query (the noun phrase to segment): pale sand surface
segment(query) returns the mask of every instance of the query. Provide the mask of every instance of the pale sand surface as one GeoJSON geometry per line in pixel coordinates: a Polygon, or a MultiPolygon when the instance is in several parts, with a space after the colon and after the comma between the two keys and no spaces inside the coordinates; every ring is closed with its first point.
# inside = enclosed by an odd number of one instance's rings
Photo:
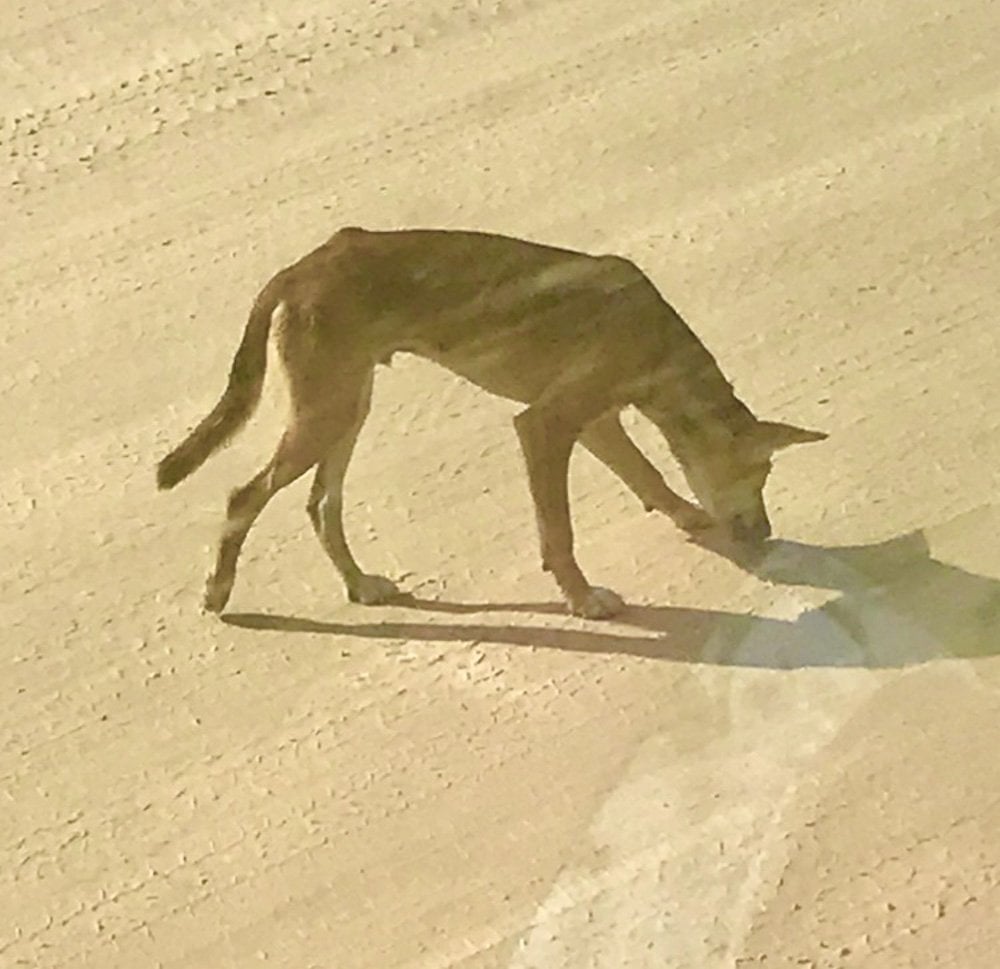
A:
{"type": "MultiPolygon", "coordinates": [[[[0,966],[39,969],[274,967],[293,969],[712,969],[735,966],[995,969],[1000,948],[1000,339],[997,316],[1000,206],[1000,6],[987,0],[747,0],[290,2],[45,0],[0,6],[1,440],[0,966]],[[601,624],[566,618],[539,563],[528,492],[509,419],[516,409],[413,357],[379,373],[375,406],[348,478],[349,529],[363,564],[402,579],[425,607],[349,606],[304,516],[305,480],[274,499],[249,539],[226,625],[198,614],[202,580],[227,491],[261,465],[282,424],[283,388],[271,378],[252,428],[175,493],[155,493],[152,465],[216,400],[256,287],[343,224],[465,226],[633,257],[689,319],[757,413],[829,430],[830,440],[780,455],[767,495],[780,539],[754,575],[685,541],[665,518],[649,517],[589,455],[575,457],[572,482],[582,565],[634,605],[619,621],[601,624]]],[[[677,483],[665,446],[633,417],[637,439],[677,483]]]]}

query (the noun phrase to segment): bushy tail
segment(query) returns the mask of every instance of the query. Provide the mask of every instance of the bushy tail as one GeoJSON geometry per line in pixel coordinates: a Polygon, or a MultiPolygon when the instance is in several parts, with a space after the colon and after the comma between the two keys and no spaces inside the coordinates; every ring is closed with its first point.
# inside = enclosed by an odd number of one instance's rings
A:
{"type": "Polygon", "coordinates": [[[276,298],[266,299],[263,292],[254,305],[231,367],[226,388],[221,398],[210,413],[195,427],[185,440],[159,462],[156,471],[157,486],[161,490],[172,488],[198,469],[213,453],[230,441],[252,415],[260,398],[267,364],[267,343],[273,309],[278,302],[276,298]]]}

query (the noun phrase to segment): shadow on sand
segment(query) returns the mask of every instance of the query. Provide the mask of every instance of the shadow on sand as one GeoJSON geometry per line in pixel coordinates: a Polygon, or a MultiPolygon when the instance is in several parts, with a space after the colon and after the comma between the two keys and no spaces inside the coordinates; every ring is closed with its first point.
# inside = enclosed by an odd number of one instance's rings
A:
{"type": "MultiPolygon", "coordinates": [[[[223,617],[228,624],[249,629],[417,641],[494,643],[590,653],[622,654],[680,662],[779,669],[814,667],[893,668],[941,658],[986,656],[1000,654],[1000,582],[933,559],[922,530],[880,544],[828,548],[777,540],[768,542],[752,562],[720,541],[700,543],[778,588],[773,591],[786,603],[789,620],[666,606],[631,606],[615,620],[615,628],[633,627],[639,634],[603,630],[600,624],[588,623],[585,628],[548,628],[542,625],[399,621],[365,623],[320,621],[277,615],[237,613],[223,617]],[[834,596],[822,606],[811,607],[795,587],[831,590],[834,596]]],[[[508,612],[563,615],[563,605],[556,603],[457,603],[406,596],[397,605],[428,613],[457,615],[508,612]]]]}

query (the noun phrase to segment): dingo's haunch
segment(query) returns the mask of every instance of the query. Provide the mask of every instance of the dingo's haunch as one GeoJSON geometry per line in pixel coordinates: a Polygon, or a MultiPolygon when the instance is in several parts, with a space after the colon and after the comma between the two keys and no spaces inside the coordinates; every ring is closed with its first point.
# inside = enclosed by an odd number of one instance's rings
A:
{"type": "Polygon", "coordinates": [[[514,419],[535,507],[543,567],[553,575],[573,613],[594,618],[612,616],[623,604],[615,592],[590,585],[575,560],[568,497],[568,463],[577,440],[615,473],[648,509],[662,511],[692,532],[716,522],[737,539],[760,540],[771,534],[762,494],[774,451],[789,445],[822,440],[825,434],[756,418],[737,397],[713,357],[640,269],[623,257],[584,254],[493,234],[442,230],[370,231],[347,227],[266,283],[255,302],[220,402],[156,468],[159,488],[171,488],[193,472],[245,424],[257,403],[263,386],[268,335],[272,331],[290,390],[290,420],[270,461],[246,484],[230,493],[224,529],[204,596],[205,609],[221,612],[230,597],[241,547],[252,524],[275,492],[316,468],[306,509],[318,538],[343,579],[351,601],[381,604],[398,593],[392,580],[363,572],[347,544],[342,521],[342,484],[355,442],[369,411],[374,368],[398,351],[420,354],[490,392],[528,405],[514,419]],[[623,431],[618,412],[632,404],[663,432],[702,509],[676,495],[623,431]]]}

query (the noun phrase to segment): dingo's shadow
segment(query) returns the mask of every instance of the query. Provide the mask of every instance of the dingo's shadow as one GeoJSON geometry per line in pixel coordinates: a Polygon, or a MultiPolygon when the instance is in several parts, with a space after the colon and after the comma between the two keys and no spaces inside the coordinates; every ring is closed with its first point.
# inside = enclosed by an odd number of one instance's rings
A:
{"type": "MultiPolygon", "coordinates": [[[[622,654],[680,662],[781,669],[808,667],[899,667],[938,658],[986,656],[1000,654],[1000,581],[932,559],[924,533],[919,531],[876,545],[826,548],[779,540],[768,542],[752,562],[721,542],[701,541],[702,545],[730,559],[749,572],[780,587],[776,597],[795,618],[783,619],[665,606],[631,606],[613,622],[619,629],[605,631],[595,622],[584,628],[555,628],[526,624],[446,623],[410,621],[330,622],[276,615],[236,613],[222,617],[227,624],[253,629],[420,641],[493,643],[594,653],[622,654]],[[795,586],[832,590],[840,594],[813,609],[796,597],[795,586]],[[638,635],[618,631],[623,625],[644,631],[638,635]]],[[[393,605],[432,613],[467,614],[510,612],[563,614],[559,603],[459,603],[404,596],[393,605]]]]}

